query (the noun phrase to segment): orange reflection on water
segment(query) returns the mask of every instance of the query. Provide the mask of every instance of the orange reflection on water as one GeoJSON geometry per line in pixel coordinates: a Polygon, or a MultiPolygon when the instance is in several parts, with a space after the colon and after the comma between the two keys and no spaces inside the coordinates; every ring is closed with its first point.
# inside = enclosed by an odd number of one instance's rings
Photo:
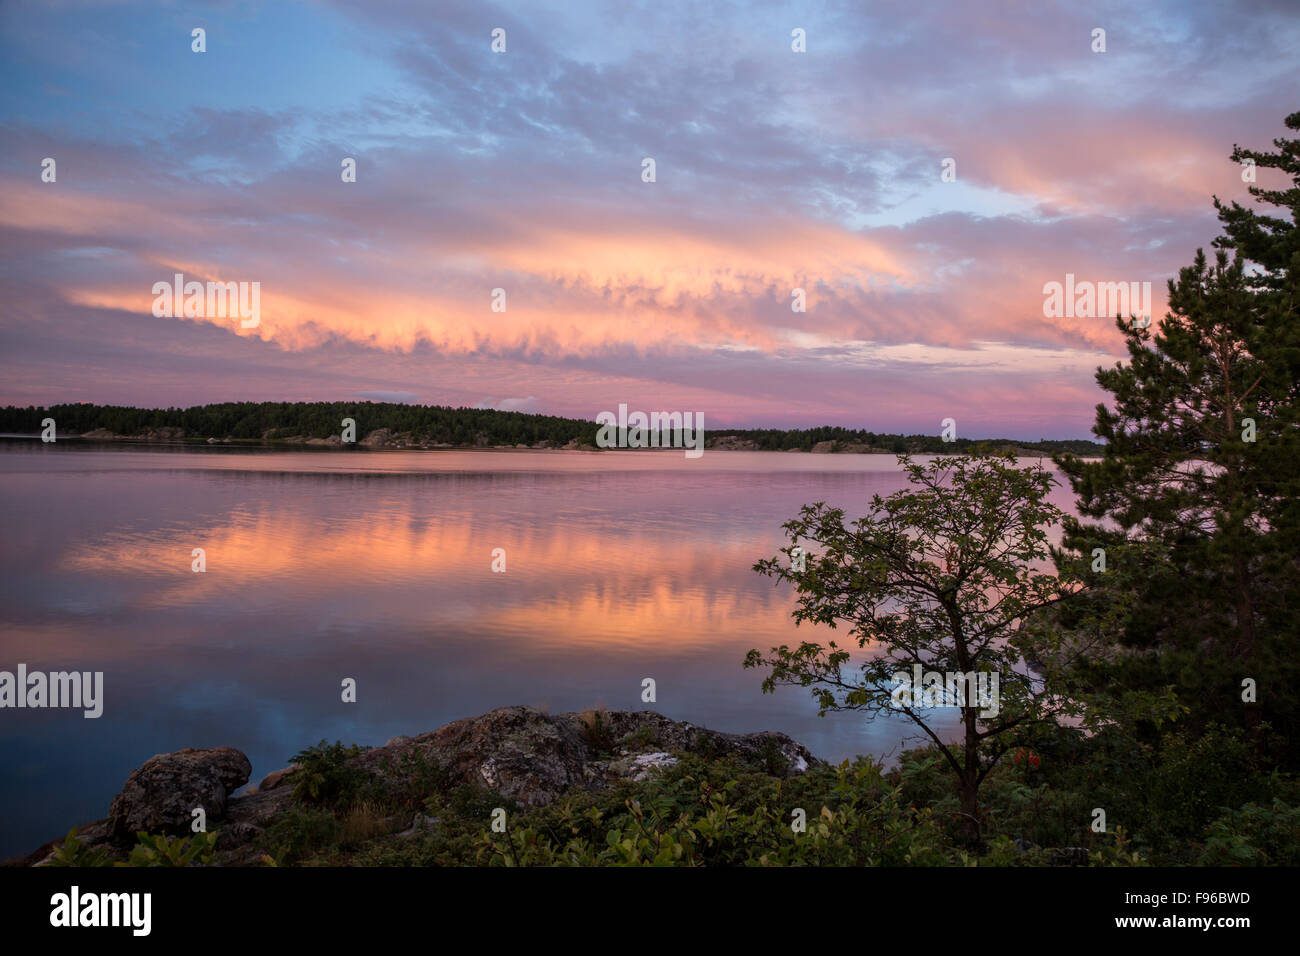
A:
{"type": "Polygon", "coordinates": [[[350,514],[316,507],[240,510],[220,523],[108,534],[96,539],[71,542],[58,560],[58,571],[109,583],[122,601],[139,610],[230,605],[247,611],[330,607],[345,599],[350,620],[360,626],[382,620],[387,627],[461,623],[475,630],[526,636],[533,642],[572,645],[653,642],[658,645],[712,646],[723,640],[786,635],[790,594],[773,588],[750,569],[758,558],[772,554],[778,543],[773,528],[692,540],[676,529],[636,530],[590,519],[524,525],[516,515],[471,514],[459,511],[426,516],[398,511],[396,502],[350,514]],[[506,573],[491,571],[493,548],[506,550],[506,573]],[[191,571],[192,548],[204,549],[205,573],[191,571]]]}

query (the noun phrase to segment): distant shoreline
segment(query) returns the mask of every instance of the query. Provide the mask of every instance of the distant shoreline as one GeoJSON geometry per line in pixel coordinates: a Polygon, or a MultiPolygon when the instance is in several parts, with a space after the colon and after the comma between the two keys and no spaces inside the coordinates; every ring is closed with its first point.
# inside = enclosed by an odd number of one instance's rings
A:
{"type": "MultiPolygon", "coordinates": [[[[677,447],[603,448],[582,444],[571,447],[548,445],[458,445],[442,443],[345,443],[330,440],[297,438],[267,440],[257,439],[220,439],[196,437],[164,438],[141,436],[68,434],[58,436],[56,441],[88,445],[97,444],[202,449],[253,449],[333,452],[408,451],[511,452],[576,452],[589,454],[616,451],[680,454],[682,449],[677,447]]],[[[923,451],[896,452],[888,449],[864,447],[817,449],[794,448],[782,450],[735,446],[724,441],[735,436],[725,435],[705,440],[705,450],[712,451],[780,454],[853,455],[871,455],[895,457],[900,454],[919,455],[937,455],[945,452],[923,451]]],[[[1021,458],[1051,458],[1053,453],[1011,444],[992,445],[995,451],[1009,451],[1021,458]]],[[[0,433],[0,440],[17,441],[41,441],[40,433],[0,433]]],[[[964,449],[954,449],[950,454],[964,454],[964,449]]]]}
{"type": "Polygon", "coordinates": [[[946,418],[934,432],[907,434],[833,425],[785,428],[706,427],[702,412],[638,412],[615,421],[581,419],[496,409],[366,402],[225,402],[181,408],[154,409],[84,403],[0,408],[0,434],[35,435],[122,442],[259,447],[353,447],[411,449],[454,449],[607,450],[629,446],[682,448],[712,450],[802,452],[816,454],[958,454],[979,448],[1025,456],[1099,455],[1105,447],[1088,439],[971,438],[959,434],[956,420],[946,418]]]}

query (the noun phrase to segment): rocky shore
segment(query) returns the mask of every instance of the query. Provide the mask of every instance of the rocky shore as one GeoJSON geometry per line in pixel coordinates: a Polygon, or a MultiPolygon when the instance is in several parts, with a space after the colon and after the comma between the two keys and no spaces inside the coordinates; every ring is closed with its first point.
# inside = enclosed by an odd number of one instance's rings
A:
{"type": "MultiPolygon", "coordinates": [[[[548,714],[533,708],[518,706],[497,709],[481,716],[458,720],[418,737],[400,736],[348,758],[348,767],[372,784],[404,787],[413,766],[437,766],[451,784],[476,784],[522,807],[543,807],[569,791],[602,791],[626,781],[641,781],[689,753],[762,762],[779,776],[798,774],[821,762],[787,735],[775,732],[730,734],[709,730],[650,711],[548,714]]],[[[241,791],[253,771],[247,756],[231,747],[202,750],[188,749],[152,757],[131,773],[103,819],[79,827],[78,837],[87,849],[104,851],[114,859],[124,859],[137,833],[190,835],[195,808],[203,808],[207,829],[219,831],[214,862],[219,865],[250,865],[259,860],[258,837],[294,806],[295,766],[267,774],[256,787],[241,791]]],[[[25,856],[5,861],[6,866],[33,866],[49,860],[64,837],[59,836],[25,856]]],[[[398,838],[415,834],[438,822],[419,814],[391,822],[391,833],[398,838]]]]}

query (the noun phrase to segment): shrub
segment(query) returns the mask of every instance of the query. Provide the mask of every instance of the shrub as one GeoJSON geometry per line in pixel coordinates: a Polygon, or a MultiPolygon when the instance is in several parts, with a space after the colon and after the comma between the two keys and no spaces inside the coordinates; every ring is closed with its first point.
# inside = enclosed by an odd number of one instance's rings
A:
{"type": "Polygon", "coordinates": [[[550,812],[530,815],[502,834],[486,833],[479,841],[479,860],[492,865],[820,865],[943,865],[955,858],[942,848],[941,833],[928,810],[918,811],[899,803],[897,790],[886,787],[877,764],[862,761],[784,781],[755,774],[717,784],[711,773],[700,779],[687,773],[667,774],[652,785],[643,785],[617,809],[597,802],[567,800],[550,812]],[[806,826],[797,833],[792,824],[796,807],[806,811],[806,826]],[[682,796],[691,788],[695,796],[683,806],[682,796]]]}
{"type": "Polygon", "coordinates": [[[258,843],[280,864],[294,864],[336,847],[340,837],[340,826],[333,813],[325,809],[290,807],[279,816],[260,837],[258,843]]]}
{"type": "Polygon", "coordinates": [[[367,798],[372,801],[408,810],[420,809],[430,796],[446,792],[453,786],[454,778],[450,771],[424,751],[413,747],[396,759],[385,758],[381,765],[381,773],[366,786],[367,798]]]}
{"type": "Polygon", "coordinates": [[[625,737],[622,742],[626,746],[631,749],[643,749],[658,746],[659,742],[658,732],[648,725],[643,723],[633,732],[625,737]]]}
{"type": "Polygon", "coordinates": [[[1197,861],[1201,866],[1245,866],[1266,865],[1300,867],[1300,807],[1292,806],[1275,797],[1270,807],[1251,803],[1223,814],[1208,827],[1206,843],[1197,861]]]}
{"type": "Polygon", "coordinates": [[[88,849],[77,835],[78,831],[74,826],[68,833],[51,858],[40,865],[58,867],[106,867],[111,865],[108,855],[103,849],[88,849]]]}
{"type": "Polygon", "coordinates": [[[615,742],[604,711],[589,709],[580,714],[580,722],[585,739],[594,752],[598,755],[609,755],[615,748],[615,742]]]}
{"type": "Polygon", "coordinates": [[[291,759],[299,767],[290,774],[294,784],[293,796],[299,803],[337,807],[345,809],[360,799],[368,779],[366,774],[348,765],[348,761],[364,752],[365,748],[355,745],[345,746],[338,742],[332,745],[321,739],[319,744],[295,754],[291,759]]]}
{"type": "MultiPolygon", "coordinates": [[[[485,786],[473,782],[460,785],[452,789],[445,804],[445,809],[461,819],[469,821],[487,821],[496,807],[504,808],[510,816],[519,811],[519,807],[516,802],[485,786]]],[[[425,804],[433,815],[438,815],[443,806],[435,801],[430,801],[425,804]]]]}
{"type": "Polygon", "coordinates": [[[115,866],[144,867],[185,867],[197,865],[211,865],[218,833],[214,831],[173,838],[161,834],[153,836],[142,831],[137,833],[137,843],[133,848],[127,861],[115,866]]]}

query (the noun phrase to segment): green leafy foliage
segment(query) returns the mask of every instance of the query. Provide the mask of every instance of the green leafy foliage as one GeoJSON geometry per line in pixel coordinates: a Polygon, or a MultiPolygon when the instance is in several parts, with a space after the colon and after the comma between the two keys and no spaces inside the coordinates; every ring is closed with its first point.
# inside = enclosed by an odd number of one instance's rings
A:
{"type": "Polygon", "coordinates": [[[1300,866],[1300,806],[1290,805],[1276,797],[1270,805],[1247,804],[1220,817],[1209,827],[1208,838],[1197,862],[1207,866],[1246,866],[1267,865],[1293,867],[1300,866]]]}
{"type": "MultiPolygon", "coordinates": [[[[451,789],[455,783],[451,772],[419,748],[412,747],[395,758],[385,758],[379,765],[379,773],[367,781],[364,788],[366,799],[382,805],[411,811],[424,806],[428,798],[451,789]]],[[[355,789],[363,789],[358,784],[355,789]]]]}
{"type": "Polygon", "coordinates": [[[297,753],[290,760],[299,766],[290,776],[294,786],[293,797],[301,803],[347,808],[362,798],[369,779],[367,775],[349,764],[350,759],[364,752],[365,748],[355,745],[344,746],[340,741],[330,745],[323,739],[318,744],[297,753]]]}
{"type": "Polygon", "coordinates": [[[336,847],[341,835],[341,826],[334,813],[328,809],[309,807],[291,807],[278,816],[259,837],[259,844],[278,865],[293,865],[308,860],[322,852],[327,852],[336,847]]]}
{"type": "Polygon", "coordinates": [[[181,837],[171,837],[161,834],[151,835],[142,831],[137,833],[137,843],[132,849],[126,862],[118,862],[115,866],[144,867],[186,867],[198,865],[211,865],[219,832],[212,831],[181,837]]]}
{"type": "Polygon", "coordinates": [[[749,772],[730,761],[707,762],[692,756],[653,782],[596,799],[570,798],[528,816],[521,826],[509,827],[504,834],[487,832],[478,843],[478,862],[507,866],[547,865],[684,866],[729,865],[934,865],[951,861],[929,812],[900,806],[876,763],[862,760],[807,778],[779,779],[749,772]],[[806,827],[798,832],[794,826],[796,807],[806,810],[806,827]]]}
{"type": "Polygon", "coordinates": [[[108,854],[101,848],[93,849],[87,848],[78,836],[78,830],[74,827],[68,833],[51,858],[41,865],[60,867],[106,867],[112,864],[108,854]]]}

